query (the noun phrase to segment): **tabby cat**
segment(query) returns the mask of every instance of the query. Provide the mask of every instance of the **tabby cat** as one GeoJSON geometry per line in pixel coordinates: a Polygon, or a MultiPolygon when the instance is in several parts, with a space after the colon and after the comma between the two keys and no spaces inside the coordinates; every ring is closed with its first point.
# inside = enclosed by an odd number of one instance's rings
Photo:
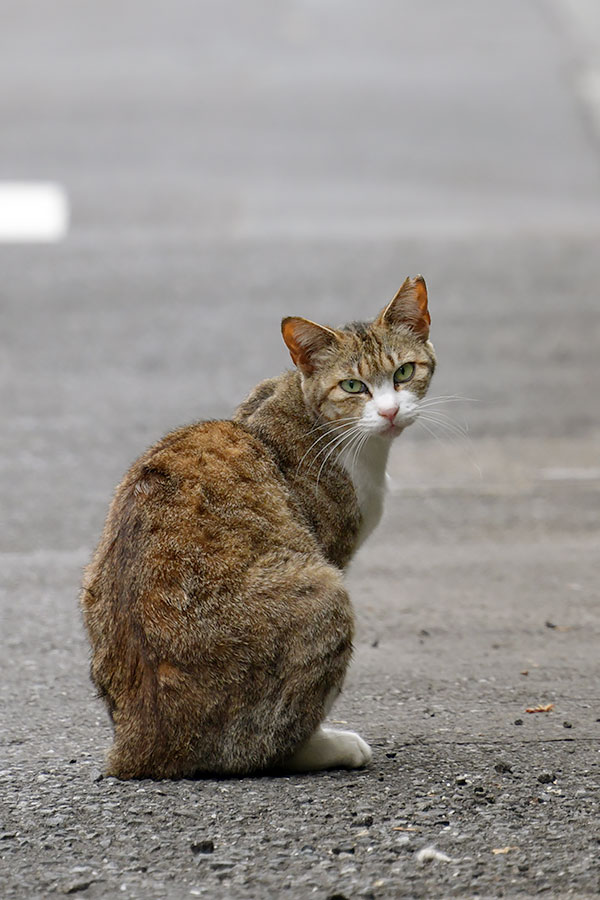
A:
{"type": "Polygon", "coordinates": [[[282,332],[296,369],[258,384],[230,421],[203,421],[170,433],[135,462],[115,492],[98,549],[85,573],[81,602],[92,649],[91,676],[107,705],[114,728],[114,743],[108,755],[107,774],[122,778],[173,778],[205,773],[243,774],[269,770],[293,772],[366,765],[372,750],[358,734],[321,726],[340,691],[352,651],[353,612],[341,575],[357,547],[375,527],[382,513],[386,462],[392,439],[415,420],[435,367],[425,281],[419,276],[406,280],[393,300],[369,323],[354,322],[336,330],[296,316],[283,319],[282,332]]]}

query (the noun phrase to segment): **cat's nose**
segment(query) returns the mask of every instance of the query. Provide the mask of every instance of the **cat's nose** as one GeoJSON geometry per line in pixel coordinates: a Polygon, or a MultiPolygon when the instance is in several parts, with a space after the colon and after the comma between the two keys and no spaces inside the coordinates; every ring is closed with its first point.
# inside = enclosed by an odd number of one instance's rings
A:
{"type": "Polygon", "coordinates": [[[388,419],[392,423],[393,423],[398,412],[400,406],[396,405],[395,406],[391,406],[384,409],[379,409],[378,411],[379,415],[383,417],[388,419]]]}

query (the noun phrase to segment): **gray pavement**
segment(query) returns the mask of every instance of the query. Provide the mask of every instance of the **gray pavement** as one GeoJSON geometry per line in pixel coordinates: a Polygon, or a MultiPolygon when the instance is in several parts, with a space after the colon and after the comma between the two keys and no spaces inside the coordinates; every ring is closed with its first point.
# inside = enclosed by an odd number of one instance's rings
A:
{"type": "Polygon", "coordinates": [[[5,2],[0,40],[0,178],[59,180],[72,197],[73,221],[69,239],[57,246],[0,247],[0,409],[0,586],[3,652],[0,656],[0,894],[13,899],[79,892],[88,897],[329,898],[591,896],[600,894],[599,506],[600,152],[593,73],[600,70],[595,5],[578,0],[422,2],[140,3],[86,5],[60,0],[42,21],[38,3],[5,2]],[[356,652],[346,691],[331,718],[357,728],[375,748],[369,770],[277,779],[125,784],[98,778],[110,728],[87,678],[87,649],[76,605],[79,576],[100,531],[111,491],[131,460],[169,428],[194,419],[227,415],[253,384],[289,365],[278,331],[281,315],[300,314],[334,324],[374,313],[410,272],[427,277],[439,367],[431,392],[472,398],[445,410],[468,428],[468,438],[412,427],[397,443],[390,466],[392,484],[383,523],[354,561],[348,580],[359,619],[356,652]],[[447,857],[422,862],[418,851],[433,846],[447,857]],[[552,712],[528,715],[526,708],[553,703],[552,712]]]}

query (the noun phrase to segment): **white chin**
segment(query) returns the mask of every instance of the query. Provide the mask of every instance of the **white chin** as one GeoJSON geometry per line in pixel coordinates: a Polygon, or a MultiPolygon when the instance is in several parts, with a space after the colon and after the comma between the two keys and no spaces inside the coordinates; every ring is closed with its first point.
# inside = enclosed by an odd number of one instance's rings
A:
{"type": "Polygon", "coordinates": [[[400,434],[404,429],[414,423],[417,417],[407,416],[395,421],[390,431],[390,436],[396,436],[400,434]]]}
{"type": "Polygon", "coordinates": [[[380,436],[384,438],[392,439],[400,434],[404,427],[404,423],[396,423],[392,424],[390,423],[389,425],[379,429],[376,433],[380,436]]]}

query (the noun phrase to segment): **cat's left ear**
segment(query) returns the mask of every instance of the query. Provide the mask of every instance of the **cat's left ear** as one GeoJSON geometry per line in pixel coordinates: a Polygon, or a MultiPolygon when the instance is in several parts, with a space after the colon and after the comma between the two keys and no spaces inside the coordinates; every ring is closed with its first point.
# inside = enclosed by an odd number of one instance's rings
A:
{"type": "Polygon", "coordinates": [[[334,330],[300,317],[288,317],[283,319],[281,324],[283,338],[289,350],[294,364],[305,374],[311,374],[315,369],[315,356],[321,351],[337,343],[338,335],[334,330]]]}
{"type": "Polygon", "coordinates": [[[404,325],[410,327],[423,341],[428,339],[431,320],[428,310],[427,299],[427,290],[424,278],[420,275],[406,279],[395,296],[390,302],[380,313],[376,320],[376,324],[384,325],[404,325]]]}

